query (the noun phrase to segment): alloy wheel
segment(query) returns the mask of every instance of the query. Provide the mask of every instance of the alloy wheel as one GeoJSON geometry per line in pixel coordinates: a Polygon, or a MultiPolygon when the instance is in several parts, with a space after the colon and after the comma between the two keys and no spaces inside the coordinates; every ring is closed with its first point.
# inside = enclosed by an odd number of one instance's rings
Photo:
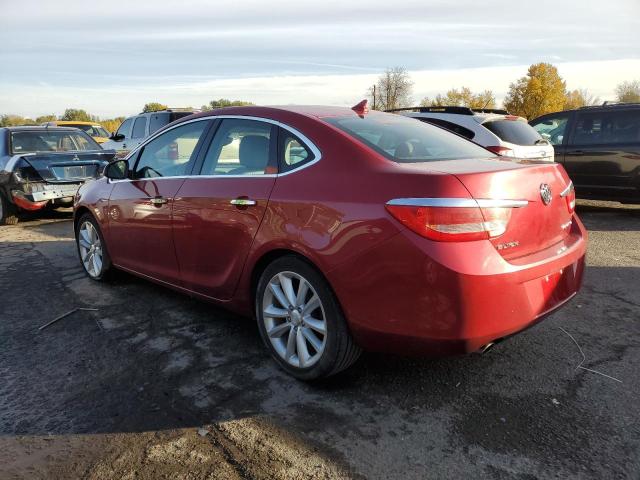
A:
{"type": "Polygon", "coordinates": [[[94,278],[99,277],[102,272],[103,264],[103,255],[100,237],[94,225],[88,221],[84,221],[80,227],[78,237],[78,242],[81,259],[84,267],[88,274],[94,278]]]}
{"type": "Polygon", "coordinates": [[[273,276],[265,289],[262,302],[263,318],[266,333],[277,354],[289,364],[298,368],[307,368],[312,366],[320,360],[325,349],[327,338],[327,323],[323,306],[319,296],[309,281],[299,274],[285,270],[273,276]]]}

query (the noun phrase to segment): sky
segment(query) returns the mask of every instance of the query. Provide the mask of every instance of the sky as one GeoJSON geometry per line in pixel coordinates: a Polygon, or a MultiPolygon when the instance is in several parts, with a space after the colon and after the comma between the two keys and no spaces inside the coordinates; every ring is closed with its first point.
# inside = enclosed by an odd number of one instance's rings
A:
{"type": "Polygon", "coordinates": [[[640,79],[640,0],[542,0],[530,1],[502,0],[375,0],[271,1],[140,0],[91,2],[71,0],[0,0],[0,112],[32,116],[63,112],[65,108],[82,108],[103,118],[138,113],[146,102],[156,101],[176,107],[202,105],[215,98],[241,99],[260,104],[319,104],[351,106],[361,100],[384,68],[400,66],[408,70],[413,81],[413,99],[416,104],[425,96],[432,97],[454,87],[468,86],[474,90],[492,89],[500,103],[512,82],[525,74],[529,64],[544,61],[556,64],[569,89],[585,88],[603,100],[614,98],[615,86],[625,80],[640,79]]]}

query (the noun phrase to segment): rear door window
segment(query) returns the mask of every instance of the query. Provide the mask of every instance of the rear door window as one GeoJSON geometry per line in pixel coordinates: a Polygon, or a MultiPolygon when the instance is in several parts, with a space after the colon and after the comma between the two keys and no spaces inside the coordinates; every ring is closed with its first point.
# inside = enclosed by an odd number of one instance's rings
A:
{"type": "Polygon", "coordinates": [[[553,145],[560,145],[562,144],[566,134],[566,130],[569,119],[569,115],[557,115],[559,116],[547,117],[533,124],[532,127],[542,138],[548,141],[553,145]]]}
{"type": "Polygon", "coordinates": [[[146,117],[138,117],[135,121],[133,128],[132,138],[137,139],[143,139],[146,135],[146,125],[147,121],[146,117]]]}
{"type": "Polygon", "coordinates": [[[502,119],[500,120],[491,120],[484,123],[482,125],[496,135],[503,141],[523,146],[530,146],[538,144],[543,140],[539,133],[527,123],[525,121],[502,119]]]}
{"type": "Polygon", "coordinates": [[[230,176],[246,176],[263,175],[269,173],[275,173],[275,155],[272,151],[271,143],[278,128],[268,123],[254,120],[234,119],[224,119],[218,129],[205,156],[200,175],[230,176]]]}
{"type": "Polygon", "coordinates": [[[582,112],[578,113],[574,130],[572,143],[576,145],[603,145],[636,143],[640,143],[640,109],[636,110],[620,111],[582,112]]]}
{"type": "Polygon", "coordinates": [[[162,113],[155,113],[149,116],[149,134],[152,134],[170,122],[169,112],[164,112],[162,113]]]}

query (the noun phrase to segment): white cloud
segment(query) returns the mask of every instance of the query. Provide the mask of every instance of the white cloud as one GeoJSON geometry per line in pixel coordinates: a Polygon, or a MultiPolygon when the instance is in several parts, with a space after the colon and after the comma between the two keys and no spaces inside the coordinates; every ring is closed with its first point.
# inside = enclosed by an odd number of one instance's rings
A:
{"type": "MultiPolygon", "coordinates": [[[[61,113],[67,107],[83,108],[95,114],[105,117],[138,113],[146,102],[157,101],[174,106],[200,106],[215,98],[224,98],[248,100],[258,104],[318,104],[350,106],[364,98],[367,90],[376,80],[378,74],[345,74],[341,75],[297,75],[200,80],[147,85],[142,81],[135,85],[102,87],[98,86],[66,87],[55,87],[48,85],[33,86],[26,90],[17,85],[0,91],[0,104],[4,111],[33,116],[51,113],[61,113]]],[[[417,104],[422,97],[443,93],[448,89],[467,86],[474,90],[492,89],[500,103],[512,82],[526,73],[527,65],[512,66],[414,71],[410,72],[414,85],[414,99],[417,104]]],[[[603,100],[613,99],[615,86],[622,81],[633,77],[632,72],[640,72],[640,60],[627,60],[557,63],[560,74],[566,80],[568,89],[585,88],[603,100]]]]}

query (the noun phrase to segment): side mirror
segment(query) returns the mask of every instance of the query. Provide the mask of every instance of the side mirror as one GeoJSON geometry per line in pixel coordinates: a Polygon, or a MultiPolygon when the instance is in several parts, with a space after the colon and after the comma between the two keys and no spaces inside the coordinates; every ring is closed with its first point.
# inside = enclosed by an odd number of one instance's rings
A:
{"type": "Polygon", "coordinates": [[[109,138],[114,141],[119,141],[117,142],[124,140],[125,136],[123,134],[113,133],[109,138]]]}
{"type": "Polygon", "coordinates": [[[106,165],[104,172],[104,176],[112,180],[120,180],[127,179],[129,175],[129,165],[127,160],[116,160],[106,165]]]}

